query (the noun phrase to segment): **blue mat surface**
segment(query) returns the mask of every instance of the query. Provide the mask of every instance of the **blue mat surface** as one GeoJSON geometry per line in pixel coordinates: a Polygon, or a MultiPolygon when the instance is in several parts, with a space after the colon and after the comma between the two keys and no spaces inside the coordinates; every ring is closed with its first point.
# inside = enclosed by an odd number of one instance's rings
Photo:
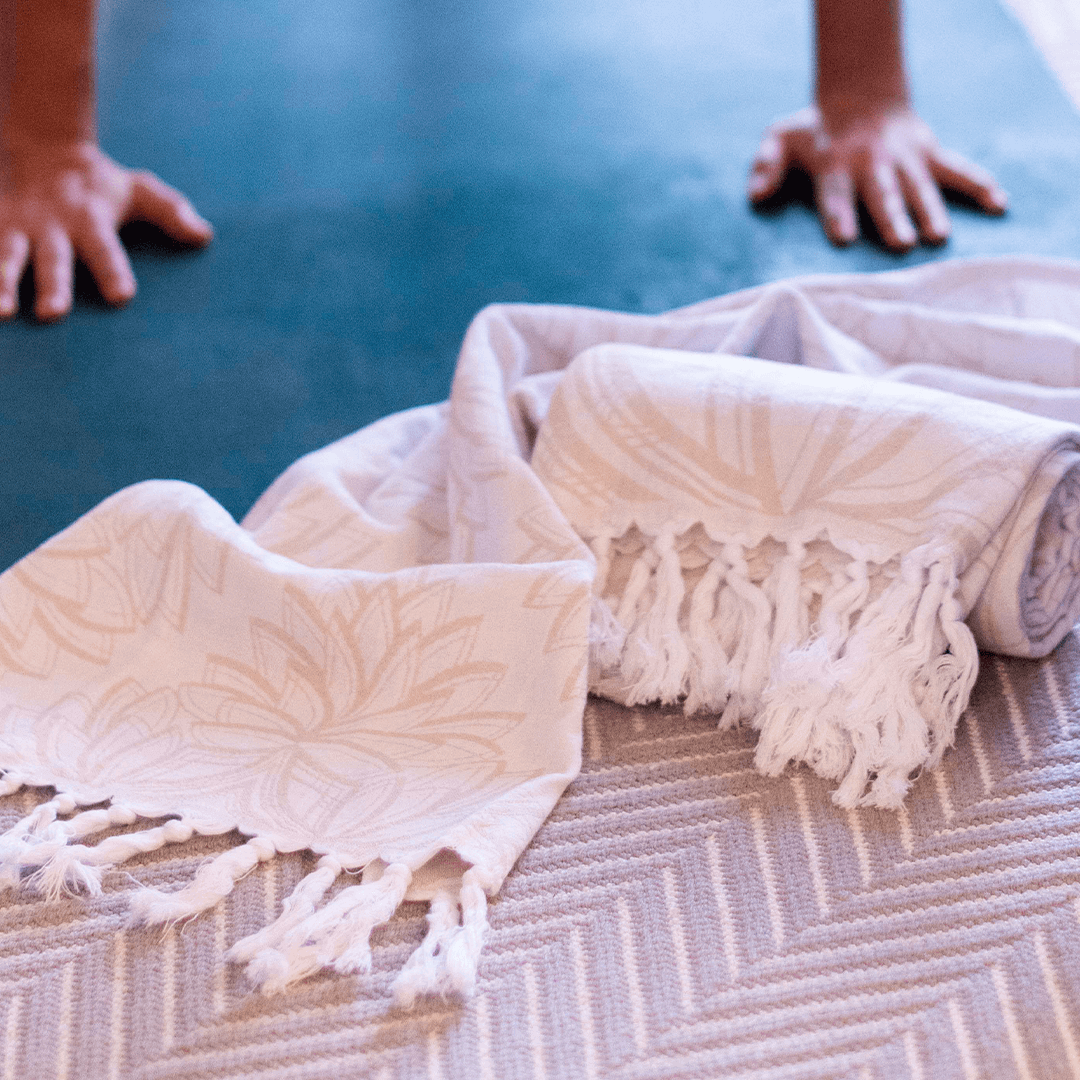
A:
{"type": "Polygon", "coordinates": [[[697,0],[523,0],[519,3],[388,0],[105,0],[100,29],[101,136],[104,148],[125,164],[150,167],[187,193],[218,230],[206,252],[180,251],[144,230],[128,231],[141,293],[122,313],[106,310],[84,277],[73,316],[45,328],[24,317],[0,327],[0,566],[7,566],[114,490],[150,477],[182,478],[204,487],[238,517],[293,459],[388,412],[446,397],[460,335],[477,309],[492,301],[564,302],[653,312],[783,276],[812,271],[878,270],[951,256],[1000,253],[1080,254],[1080,122],[1018,26],[991,0],[914,0],[908,7],[909,60],[918,108],[943,140],[994,170],[1012,196],[1012,211],[1003,222],[957,207],[951,244],[895,258],[868,241],[841,252],[829,247],[804,200],[762,215],[748,208],[743,194],[746,170],[764,126],[807,101],[810,73],[808,6],[798,0],[705,4],[697,0]]]}

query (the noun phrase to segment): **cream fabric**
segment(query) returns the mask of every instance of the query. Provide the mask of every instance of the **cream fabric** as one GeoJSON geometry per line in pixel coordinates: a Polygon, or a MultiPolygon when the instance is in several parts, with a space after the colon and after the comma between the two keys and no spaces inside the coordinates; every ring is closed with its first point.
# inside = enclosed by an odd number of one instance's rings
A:
{"type": "MultiPolygon", "coordinates": [[[[276,988],[324,966],[351,972],[369,964],[368,933],[407,896],[432,899],[431,933],[403,972],[398,994],[470,988],[483,929],[483,897],[493,893],[578,768],[594,558],[528,463],[536,433],[562,368],[592,345],[615,342],[698,352],[724,352],[931,383],[947,368],[960,373],[962,389],[1074,419],[1078,391],[1047,392],[1080,383],[1080,269],[1071,264],[1008,260],[949,264],[875,277],[814,278],[768,286],[656,318],[550,307],[508,306],[482,311],[466,336],[449,402],[393,416],[298,462],[274,483],[240,526],[197,488],[154,481],[119,493],[0,577],[0,758],[8,791],[22,784],[54,785],[60,794],[5,834],[0,851],[11,884],[22,875],[50,895],[71,888],[99,889],[103,871],[142,850],[236,827],[253,839],[209,863],[179,894],[147,889],[132,901],[137,918],[168,922],[212,906],[252,867],[277,852],[309,848],[325,855],[318,869],[301,882],[277,923],[233,949],[265,986],[276,988]],[[169,814],[176,820],[94,844],[90,837],[111,825],[169,814]],[[341,867],[363,864],[365,879],[318,906],[341,867]],[[92,802],[109,806],[66,816],[92,802]]],[[[1044,645],[1066,630],[1070,614],[1033,586],[1016,603],[1042,602],[1047,629],[1024,634],[1044,645]]],[[[1063,560],[1037,579],[1068,589],[1063,560]]]]}
{"type": "Polygon", "coordinates": [[[757,764],[776,775],[792,760],[805,761],[827,778],[842,779],[837,802],[898,807],[914,770],[935,766],[953,736],[978,670],[974,639],[962,620],[974,609],[981,647],[1028,656],[1049,652],[1080,614],[1075,560],[1080,556],[1080,431],[1075,426],[901,382],[737,357],[608,344],[589,349],[572,362],[553,394],[531,461],[577,534],[590,542],[598,560],[592,689],[627,705],[659,701],[722,713],[722,724],[745,719],[761,730],[757,764]]]}

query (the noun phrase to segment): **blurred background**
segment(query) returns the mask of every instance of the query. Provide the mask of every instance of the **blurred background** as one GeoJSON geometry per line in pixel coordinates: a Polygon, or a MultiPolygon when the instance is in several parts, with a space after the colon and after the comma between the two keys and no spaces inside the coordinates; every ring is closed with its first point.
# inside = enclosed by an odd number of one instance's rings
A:
{"type": "Polygon", "coordinates": [[[99,36],[100,137],[104,149],[126,165],[151,168],[187,194],[218,231],[207,251],[181,251],[146,229],[126,230],[141,291],[127,310],[109,311],[83,274],[74,313],[56,326],[40,326],[24,316],[0,328],[0,570],[115,490],[147,478],[179,478],[199,484],[238,517],[292,460],[389,412],[446,398],[460,338],[475,311],[495,301],[556,302],[655,312],[773,279],[807,272],[884,270],[947,257],[1015,253],[1080,256],[1080,119],[1016,19],[995,0],[907,0],[908,64],[917,108],[943,141],[993,170],[1012,197],[1012,212],[1000,221],[956,205],[951,244],[896,258],[870,239],[840,252],[829,247],[799,183],[767,214],[751,211],[743,193],[748,164],[766,125],[810,100],[811,26],[807,0],[517,0],[214,0],[103,0],[99,36]]]}

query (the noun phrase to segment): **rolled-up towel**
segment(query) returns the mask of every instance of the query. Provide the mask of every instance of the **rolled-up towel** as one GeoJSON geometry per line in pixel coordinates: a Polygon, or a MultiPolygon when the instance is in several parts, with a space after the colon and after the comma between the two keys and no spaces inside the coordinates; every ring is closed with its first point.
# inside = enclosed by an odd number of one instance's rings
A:
{"type": "Polygon", "coordinates": [[[533,452],[532,467],[597,560],[589,688],[625,704],[684,701],[687,711],[716,710],[726,725],[748,719],[760,732],[756,764],[771,775],[796,760],[841,783],[834,797],[840,805],[899,806],[915,771],[935,764],[952,739],[978,670],[978,648],[1033,658],[1050,652],[1080,616],[1080,428],[926,387],[739,357],[610,344],[588,349],[571,363],[556,389],[533,452]]]}

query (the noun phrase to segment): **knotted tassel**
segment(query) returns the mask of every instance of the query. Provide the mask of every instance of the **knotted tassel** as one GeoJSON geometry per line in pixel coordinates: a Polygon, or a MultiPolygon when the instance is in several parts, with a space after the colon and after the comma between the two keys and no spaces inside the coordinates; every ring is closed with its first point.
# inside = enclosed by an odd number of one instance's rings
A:
{"type": "Polygon", "coordinates": [[[319,861],[315,870],[301,879],[283,905],[281,913],[275,922],[261,930],[238,941],[227,951],[226,958],[232,962],[247,963],[264,950],[277,948],[294,929],[299,926],[314,913],[319,902],[342,871],[342,863],[330,856],[323,856],[319,861]]]}
{"type": "Polygon", "coordinates": [[[16,793],[24,786],[25,782],[22,778],[11,772],[6,772],[0,779],[0,796],[5,796],[16,793]]]}
{"type": "Polygon", "coordinates": [[[589,662],[591,679],[599,678],[605,670],[617,664],[626,640],[626,629],[619,623],[603,595],[610,569],[611,556],[610,551],[612,538],[608,535],[599,535],[589,543],[597,564],[592,593],[593,597],[590,619],[589,636],[589,662]]]}
{"type": "Polygon", "coordinates": [[[768,680],[771,649],[770,643],[773,615],[773,608],[764,592],[750,580],[749,567],[742,547],[734,543],[726,543],[723,550],[730,567],[725,581],[743,604],[743,635],[732,664],[738,674],[738,686],[728,706],[738,711],[738,716],[730,718],[726,709],[721,721],[722,726],[727,726],[735,720],[749,718],[757,712],[762,692],[768,680]]]}
{"type": "Polygon", "coordinates": [[[430,994],[470,996],[474,993],[479,959],[487,926],[487,896],[480,884],[478,871],[474,867],[464,873],[457,897],[450,889],[440,890],[432,900],[428,916],[429,930],[422,943],[411,956],[393,984],[395,999],[402,1007],[410,1007],[419,995],[430,994]],[[460,902],[461,918],[459,924],[458,907],[460,902]]]}
{"type": "Polygon", "coordinates": [[[244,844],[223,853],[201,867],[190,884],[174,894],[148,888],[137,891],[130,900],[131,925],[172,923],[199,913],[211,907],[230,893],[237,882],[260,862],[270,859],[277,852],[273,842],[266,838],[256,837],[244,844]]]}
{"type": "Polygon", "coordinates": [[[326,967],[345,973],[369,970],[371,962],[370,935],[373,928],[389,919],[403,900],[412,876],[408,866],[392,862],[378,879],[344,889],[322,908],[309,915],[283,935],[276,946],[260,950],[248,963],[247,974],[264,992],[273,993],[326,967]]]}
{"type": "Polygon", "coordinates": [[[662,704],[673,704],[684,692],[689,655],[679,624],[679,614],[685,590],[679,554],[675,547],[673,533],[665,532],[656,537],[653,548],[656,557],[652,603],[627,636],[622,668],[623,676],[630,685],[627,694],[627,704],[632,705],[659,700],[662,704]]]}
{"type": "MultiPolygon", "coordinates": [[[[922,547],[905,556],[891,584],[852,621],[848,637],[840,643],[822,637],[780,659],[764,697],[756,764],[765,774],[777,775],[791,759],[805,761],[822,775],[843,780],[832,798],[842,808],[866,805],[897,809],[906,793],[914,770],[934,765],[950,742],[977,672],[978,658],[971,632],[962,621],[952,558],[922,547]]],[[[849,617],[839,615],[852,598],[833,603],[836,619],[829,628],[835,633],[849,617]]],[[[853,574],[852,589],[864,595],[860,572],[853,574]]]]}
{"type": "Polygon", "coordinates": [[[0,836],[0,890],[17,887],[21,878],[21,869],[27,864],[25,860],[29,851],[44,840],[43,832],[57,819],[58,815],[70,813],[78,806],[77,801],[70,795],[61,793],[36,808],[0,836]]]}
{"type": "Polygon", "coordinates": [[[704,709],[720,712],[724,707],[732,690],[732,678],[727,655],[717,625],[721,591],[727,571],[726,563],[720,558],[713,558],[692,592],[688,620],[688,631],[691,660],[688,676],[688,690],[684,705],[686,716],[704,709]]]}

